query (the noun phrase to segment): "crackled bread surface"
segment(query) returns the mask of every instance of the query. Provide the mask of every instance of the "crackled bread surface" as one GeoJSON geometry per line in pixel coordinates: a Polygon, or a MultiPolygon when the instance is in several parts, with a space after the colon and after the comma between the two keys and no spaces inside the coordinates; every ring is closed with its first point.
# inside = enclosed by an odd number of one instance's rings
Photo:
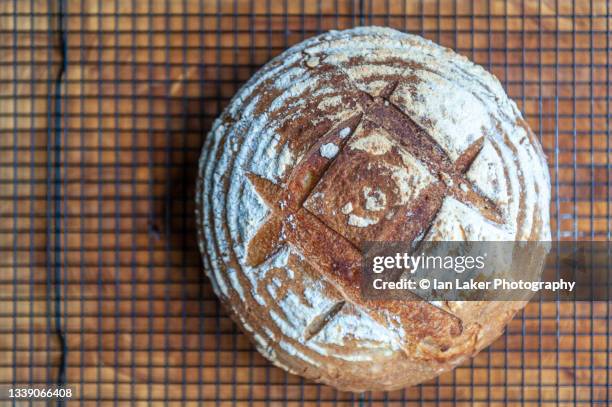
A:
{"type": "Polygon", "coordinates": [[[393,389],[419,383],[452,368],[493,341],[524,302],[481,302],[365,301],[359,296],[360,246],[364,241],[477,240],[549,240],[549,175],[541,147],[496,78],[460,55],[422,38],[385,28],[367,27],[320,35],[298,44],[269,62],[236,94],[207,137],[200,162],[197,198],[198,230],[206,271],[218,296],[264,356],[287,371],[346,390],[393,389]]]}

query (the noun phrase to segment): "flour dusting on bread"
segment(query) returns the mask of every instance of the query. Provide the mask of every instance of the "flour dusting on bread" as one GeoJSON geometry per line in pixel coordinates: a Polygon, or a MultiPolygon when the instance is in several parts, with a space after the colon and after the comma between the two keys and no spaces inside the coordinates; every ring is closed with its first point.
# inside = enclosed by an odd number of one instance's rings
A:
{"type": "Polygon", "coordinates": [[[363,27],[345,31],[332,31],[297,44],[265,65],[239,90],[207,136],[199,166],[197,209],[199,241],[207,274],[217,295],[266,358],[288,371],[347,390],[396,389],[425,381],[451,368],[492,342],[523,303],[480,304],[473,302],[455,305],[415,302],[373,304],[358,297],[355,263],[360,241],[392,238],[401,232],[416,240],[550,240],[549,217],[550,182],[544,154],[514,103],[506,95],[498,80],[468,59],[420,37],[381,27],[363,27]],[[267,252],[258,265],[246,261],[255,239],[264,239],[267,252]],[[260,177],[266,196],[250,182],[253,176],[260,177]],[[430,200],[429,213],[416,204],[430,200]]]}

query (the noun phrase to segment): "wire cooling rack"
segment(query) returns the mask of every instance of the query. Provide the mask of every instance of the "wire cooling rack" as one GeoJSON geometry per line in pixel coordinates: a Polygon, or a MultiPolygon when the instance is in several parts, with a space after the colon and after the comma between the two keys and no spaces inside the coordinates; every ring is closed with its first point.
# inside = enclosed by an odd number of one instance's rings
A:
{"type": "Polygon", "coordinates": [[[272,366],[260,356],[226,316],[203,275],[195,241],[193,193],[197,159],[204,135],[239,86],[269,59],[297,41],[323,31],[363,25],[385,25],[418,34],[455,49],[496,74],[540,138],[548,157],[553,182],[552,223],[554,239],[608,240],[612,237],[610,115],[611,3],[604,1],[410,1],[338,0],[334,1],[162,0],[8,0],[0,3],[0,399],[6,399],[8,388],[61,385],[72,389],[75,405],[181,404],[260,405],[432,404],[587,404],[610,401],[610,303],[532,303],[510,324],[505,335],[470,362],[426,384],[399,392],[352,395],[301,380],[272,366]]]}

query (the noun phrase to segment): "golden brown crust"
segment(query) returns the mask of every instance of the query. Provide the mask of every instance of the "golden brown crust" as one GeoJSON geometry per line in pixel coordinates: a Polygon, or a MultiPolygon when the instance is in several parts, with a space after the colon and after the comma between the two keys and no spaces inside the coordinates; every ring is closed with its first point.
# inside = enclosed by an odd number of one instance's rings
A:
{"type": "Polygon", "coordinates": [[[493,341],[524,302],[452,302],[436,305],[422,301],[379,301],[362,299],[359,289],[362,245],[367,241],[473,240],[540,239],[548,238],[548,179],[542,152],[517,111],[493,77],[456,54],[419,38],[384,29],[364,28],[319,37],[303,42],[268,64],[239,92],[208,137],[201,161],[198,189],[198,228],[207,271],[220,298],[263,355],[287,370],[346,390],[393,389],[419,383],[452,368],[493,341]]]}

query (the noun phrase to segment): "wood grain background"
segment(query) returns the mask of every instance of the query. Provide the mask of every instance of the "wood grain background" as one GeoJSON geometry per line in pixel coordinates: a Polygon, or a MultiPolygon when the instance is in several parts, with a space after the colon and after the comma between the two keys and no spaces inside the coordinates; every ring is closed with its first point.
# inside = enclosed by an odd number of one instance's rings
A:
{"type": "Polygon", "coordinates": [[[148,1],[36,1],[0,2],[0,401],[8,387],[19,384],[40,386],[60,380],[60,346],[65,345],[65,383],[75,391],[74,405],[200,405],[270,405],[403,404],[413,402],[436,405],[465,404],[583,404],[610,399],[610,303],[533,303],[511,323],[506,334],[472,361],[428,384],[398,392],[352,395],[304,381],[268,364],[237,330],[220,307],[202,273],[195,242],[193,191],[197,157],[205,133],[240,85],[260,66],[289,46],[320,31],[363,25],[386,25],[422,35],[458,51],[495,72],[544,144],[553,177],[553,236],[558,239],[609,239],[611,231],[610,128],[610,85],[611,33],[611,2],[517,1],[382,1],[366,0],[308,1],[186,0],[148,1]],[[66,343],[59,341],[57,322],[66,343]]]}

